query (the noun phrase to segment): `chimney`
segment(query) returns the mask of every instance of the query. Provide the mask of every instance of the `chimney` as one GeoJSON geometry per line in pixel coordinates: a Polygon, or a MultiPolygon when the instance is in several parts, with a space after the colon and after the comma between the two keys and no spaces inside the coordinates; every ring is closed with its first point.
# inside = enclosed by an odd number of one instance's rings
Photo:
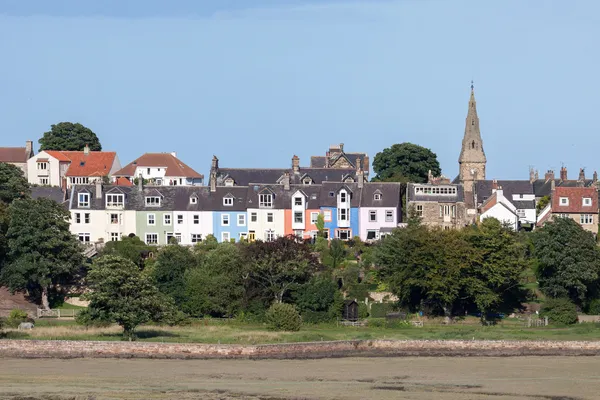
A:
{"type": "Polygon", "coordinates": [[[103,196],[102,191],[102,179],[100,178],[96,180],[95,184],[96,188],[96,192],[95,197],[97,199],[102,199],[103,196]]]}
{"type": "Polygon", "coordinates": [[[434,180],[434,177],[431,171],[432,170],[428,170],[428,182],[426,183],[432,184],[434,180]]]}
{"type": "Polygon", "coordinates": [[[343,153],[344,152],[343,148],[344,150],[344,143],[340,143],[339,145],[340,153],[343,153]]]}
{"type": "Polygon", "coordinates": [[[597,171],[594,171],[593,176],[593,182],[595,185],[598,181],[598,176],[597,171]]]}
{"type": "Polygon", "coordinates": [[[560,171],[560,177],[561,181],[567,181],[568,179],[567,172],[567,168],[563,166],[560,171]]]}
{"type": "Polygon", "coordinates": [[[539,173],[537,169],[535,171],[535,180],[538,180],[539,178],[539,173]]]}
{"type": "Polygon", "coordinates": [[[284,174],[283,180],[284,190],[288,191],[289,189],[290,191],[290,177],[289,172],[286,171],[284,174]]]}
{"type": "Polygon", "coordinates": [[[502,186],[497,186],[497,189],[495,191],[497,197],[502,197],[503,195],[503,191],[502,186]]]}
{"type": "Polygon", "coordinates": [[[33,142],[29,140],[27,141],[26,142],[25,150],[26,154],[26,158],[28,159],[32,157],[33,155],[33,142]]]}
{"type": "Polygon", "coordinates": [[[530,183],[532,183],[534,182],[536,178],[535,177],[535,172],[533,168],[530,168],[529,173],[529,179],[530,183]]]}
{"type": "Polygon", "coordinates": [[[210,180],[210,192],[216,192],[217,180],[217,173],[216,169],[211,169],[209,180],[210,180]]]}
{"type": "Polygon", "coordinates": [[[211,167],[211,170],[218,170],[219,168],[218,161],[219,161],[217,157],[214,155],[213,155],[211,167]]]}
{"type": "Polygon", "coordinates": [[[300,170],[299,163],[299,157],[295,155],[294,155],[292,159],[292,165],[293,173],[295,174],[299,174],[299,168],[300,170]]]}
{"type": "Polygon", "coordinates": [[[498,184],[496,179],[495,178],[492,182],[492,193],[495,193],[499,188],[498,184]]]}
{"type": "Polygon", "coordinates": [[[143,176],[140,172],[138,179],[138,188],[140,191],[140,193],[143,189],[144,184],[143,183],[143,176]]]}
{"type": "Polygon", "coordinates": [[[585,181],[586,177],[585,179],[585,170],[582,168],[580,168],[580,170],[578,180],[581,181],[585,181]]]}
{"type": "Polygon", "coordinates": [[[84,155],[89,155],[90,150],[88,145],[86,144],[83,151],[84,153],[84,155]]]}
{"type": "Polygon", "coordinates": [[[545,174],[545,180],[546,182],[550,180],[554,180],[555,179],[554,175],[554,171],[552,170],[548,170],[545,174]]]}
{"type": "Polygon", "coordinates": [[[553,193],[555,190],[555,181],[553,178],[551,181],[551,192],[553,193]]]}
{"type": "Polygon", "coordinates": [[[177,158],[177,154],[178,153],[174,152],[169,153],[174,157],[177,158]]]}

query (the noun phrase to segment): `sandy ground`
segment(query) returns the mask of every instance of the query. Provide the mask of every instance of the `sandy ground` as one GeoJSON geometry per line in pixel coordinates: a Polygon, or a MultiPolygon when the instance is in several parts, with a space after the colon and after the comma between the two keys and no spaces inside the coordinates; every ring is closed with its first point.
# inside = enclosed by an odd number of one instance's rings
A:
{"type": "Polygon", "coordinates": [[[150,360],[82,359],[65,360],[51,359],[0,359],[0,399],[23,400],[108,399],[247,399],[251,400],[308,399],[399,399],[440,400],[454,399],[469,400],[489,399],[510,400],[575,400],[600,398],[600,357],[525,357],[503,358],[351,358],[308,360],[150,360]]]}

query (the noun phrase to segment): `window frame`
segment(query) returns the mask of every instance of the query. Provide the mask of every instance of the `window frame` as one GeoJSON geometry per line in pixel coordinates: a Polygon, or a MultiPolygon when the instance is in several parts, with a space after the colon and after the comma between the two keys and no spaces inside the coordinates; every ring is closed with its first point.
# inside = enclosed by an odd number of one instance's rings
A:
{"type": "Polygon", "coordinates": [[[377,211],[375,210],[370,210],[369,213],[369,222],[377,222],[377,211]]]}
{"type": "Polygon", "coordinates": [[[587,207],[591,207],[592,205],[592,198],[590,197],[583,197],[582,200],[582,206],[587,207]]]}
{"type": "Polygon", "coordinates": [[[107,193],[106,195],[105,202],[106,207],[120,207],[124,206],[124,194],[107,193]],[[109,199],[113,199],[110,202],[109,199]],[[120,199],[120,201],[119,201],[115,199],[120,199]]]}
{"type": "Polygon", "coordinates": [[[90,194],[88,193],[78,193],[78,208],[90,208],[90,194]],[[86,199],[82,201],[82,198],[86,199]]]}
{"type": "Polygon", "coordinates": [[[84,213],[84,224],[91,224],[91,214],[89,213],[84,213]]]}
{"type": "Polygon", "coordinates": [[[200,223],[200,215],[198,214],[193,214],[193,224],[195,225],[199,225],[200,223]]]}
{"type": "Polygon", "coordinates": [[[310,215],[310,220],[312,225],[315,225],[318,220],[319,212],[311,212],[310,215]]]}
{"type": "Polygon", "coordinates": [[[118,241],[120,240],[120,236],[118,232],[110,232],[110,241],[118,241]]]}
{"type": "Polygon", "coordinates": [[[258,218],[258,213],[256,212],[251,212],[250,221],[251,222],[257,222],[258,218]]]}
{"type": "Polygon", "coordinates": [[[193,243],[193,244],[202,242],[202,234],[194,233],[193,232],[190,236],[190,242],[193,243]]]}
{"type": "Polygon", "coordinates": [[[145,196],[145,206],[148,207],[161,207],[161,197],[159,196],[145,196]]]}
{"type": "Polygon", "coordinates": [[[172,225],[172,221],[171,214],[164,214],[163,217],[163,225],[170,226],[172,225]]]}
{"type": "Polygon", "coordinates": [[[81,242],[85,244],[87,243],[87,244],[91,243],[91,233],[87,232],[80,232],[76,235],[78,235],[78,240],[81,242]]]}
{"type": "Polygon", "coordinates": [[[559,197],[559,206],[569,206],[569,198],[567,197],[559,197]]]}
{"type": "Polygon", "coordinates": [[[274,221],[274,213],[270,213],[272,212],[268,213],[267,214],[267,223],[273,223],[274,221]]]}
{"type": "Polygon", "coordinates": [[[230,214],[221,214],[221,226],[230,226],[230,214]]]}
{"type": "Polygon", "coordinates": [[[221,232],[221,242],[230,242],[231,237],[230,232],[221,232]],[[224,238],[227,237],[227,239],[224,238]]]}
{"type": "Polygon", "coordinates": [[[296,224],[303,224],[304,222],[304,213],[301,211],[294,211],[293,216],[293,222],[296,224]],[[298,222],[297,218],[298,216],[300,217],[298,222]]]}
{"type": "Polygon", "coordinates": [[[273,208],[273,194],[269,193],[260,193],[259,196],[259,208],[273,208]]]}
{"type": "Polygon", "coordinates": [[[144,237],[146,245],[158,245],[159,242],[158,233],[145,233],[145,237],[144,237]],[[151,242],[148,240],[149,236],[154,236],[155,240],[156,241],[151,242]]]}
{"type": "Polygon", "coordinates": [[[176,217],[176,224],[178,225],[182,225],[184,222],[184,215],[182,214],[177,214],[176,217]]]}
{"type": "Polygon", "coordinates": [[[156,226],[156,216],[154,213],[151,213],[147,214],[147,226],[156,226]],[[151,221],[152,219],[152,223],[151,221]]]}
{"type": "Polygon", "coordinates": [[[233,199],[234,201],[233,197],[229,196],[225,196],[224,198],[223,196],[223,206],[232,207],[234,202],[233,199]]]}
{"type": "Polygon", "coordinates": [[[244,214],[238,214],[237,217],[237,226],[246,226],[246,215],[244,214]]]}

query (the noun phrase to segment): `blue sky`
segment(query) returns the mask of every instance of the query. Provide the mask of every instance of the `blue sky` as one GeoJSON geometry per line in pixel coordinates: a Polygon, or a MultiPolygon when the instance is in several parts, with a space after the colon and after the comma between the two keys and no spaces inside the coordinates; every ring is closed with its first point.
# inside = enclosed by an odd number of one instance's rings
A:
{"type": "Polygon", "coordinates": [[[311,155],[322,155],[330,144],[343,142],[347,151],[366,151],[371,156],[395,143],[412,142],[431,148],[438,155],[444,174],[455,177],[471,83],[474,79],[483,139],[488,161],[488,178],[527,179],[530,164],[543,172],[566,164],[572,178],[584,166],[589,177],[600,165],[596,155],[600,146],[600,82],[598,41],[600,37],[600,2],[595,0],[545,1],[389,0],[385,1],[221,0],[105,0],[99,3],[75,0],[0,0],[0,142],[5,146],[21,145],[27,139],[37,140],[54,122],[77,121],[95,130],[106,150],[116,150],[123,165],[145,152],[174,151],[188,164],[206,175],[213,153],[228,167],[287,167],[295,153],[306,166],[311,155]]]}

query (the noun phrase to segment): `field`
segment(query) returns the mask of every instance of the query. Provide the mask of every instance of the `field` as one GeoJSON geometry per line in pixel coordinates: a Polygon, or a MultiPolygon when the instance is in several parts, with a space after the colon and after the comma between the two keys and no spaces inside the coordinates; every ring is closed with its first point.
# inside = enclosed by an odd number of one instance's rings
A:
{"type": "MultiPolygon", "coordinates": [[[[552,327],[526,328],[522,321],[507,320],[495,326],[484,327],[479,324],[477,318],[460,321],[450,326],[443,325],[434,321],[425,323],[423,328],[413,327],[380,328],[370,327],[346,327],[335,324],[306,325],[298,332],[271,332],[262,324],[243,323],[232,321],[211,320],[197,321],[190,325],[178,327],[156,326],[143,326],[138,329],[139,340],[145,341],[238,344],[253,344],[362,339],[443,339],[498,340],[597,340],[600,335],[600,324],[582,324],[566,327],[552,327]]],[[[47,320],[37,320],[34,330],[26,332],[6,330],[6,337],[18,339],[107,340],[121,340],[121,329],[117,326],[102,328],[88,328],[77,325],[71,320],[47,320]]]]}
{"type": "Polygon", "coordinates": [[[600,357],[437,358],[355,358],[281,361],[215,360],[210,361],[85,359],[66,360],[50,359],[3,359],[0,363],[0,399],[22,400],[115,399],[243,399],[251,400],[322,399],[356,400],[360,399],[481,400],[485,399],[514,400],[574,400],[597,399],[600,392],[600,357]]]}

